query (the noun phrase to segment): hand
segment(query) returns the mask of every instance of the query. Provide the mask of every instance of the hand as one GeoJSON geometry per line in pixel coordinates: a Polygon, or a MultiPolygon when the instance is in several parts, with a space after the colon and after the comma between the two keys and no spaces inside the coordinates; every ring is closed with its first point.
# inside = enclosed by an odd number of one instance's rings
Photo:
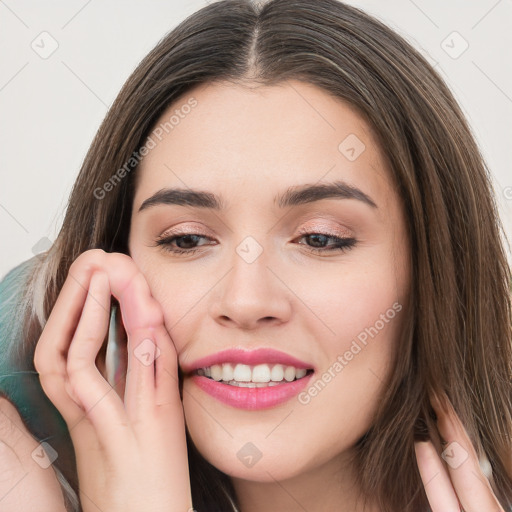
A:
{"type": "Polygon", "coordinates": [[[437,423],[440,434],[447,443],[444,453],[444,457],[447,461],[447,470],[431,441],[419,442],[415,443],[416,456],[422,480],[432,512],[481,512],[504,512],[495,495],[486,476],[482,473],[476,452],[465,429],[447,397],[443,395],[442,400],[434,397],[431,401],[438,419],[437,423]]]}
{"type": "Polygon", "coordinates": [[[68,275],[36,347],[34,361],[43,389],[66,421],[76,454],[80,498],[84,512],[164,512],[186,512],[192,509],[184,418],[178,385],[177,352],[164,326],[162,308],[151,295],[145,279],[129,256],[95,249],[84,252],[71,265],[68,275]],[[128,362],[124,401],[99,372],[95,360],[105,338],[108,327],[111,295],[118,299],[128,340],[127,352],[128,362]]]}

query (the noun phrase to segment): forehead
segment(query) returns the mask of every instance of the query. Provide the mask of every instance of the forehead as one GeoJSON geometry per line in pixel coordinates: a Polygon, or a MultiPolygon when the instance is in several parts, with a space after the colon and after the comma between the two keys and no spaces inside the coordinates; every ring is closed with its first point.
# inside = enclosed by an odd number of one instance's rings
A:
{"type": "Polygon", "coordinates": [[[137,171],[137,185],[134,205],[137,209],[147,197],[163,187],[198,188],[217,191],[229,197],[229,188],[241,192],[249,190],[255,194],[270,189],[281,189],[297,184],[342,179],[357,186],[363,184],[370,195],[382,197],[389,184],[383,156],[370,127],[354,108],[318,87],[298,81],[287,81],[273,86],[239,85],[226,82],[203,84],[189,91],[171,105],[156,123],[150,136],[153,142],[146,145],[153,146],[144,157],[137,171]]]}

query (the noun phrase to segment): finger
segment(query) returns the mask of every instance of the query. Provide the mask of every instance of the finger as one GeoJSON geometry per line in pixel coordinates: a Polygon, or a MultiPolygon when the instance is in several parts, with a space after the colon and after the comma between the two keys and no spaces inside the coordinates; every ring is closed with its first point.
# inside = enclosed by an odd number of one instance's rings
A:
{"type": "Polygon", "coordinates": [[[93,250],[79,256],[71,266],[67,276],[39,339],[34,352],[34,364],[38,372],[42,388],[60,412],[68,425],[76,423],[83,417],[83,411],[71,398],[66,391],[67,373],[67,354],[69,346],[82,312],[89,286],[90,276],[95,268],[99,265],[106,255],[103,251],[93,250]]]}
{"type": "Polygon", "coordinates": [[[431,402],[438,418],[437,423],[439,431],[443,438],[448,443],[443,453],[443,458],[447,461],[449,474],[458,499],[466,512],[478,512],[484,510],[491,512],[504,512],[492,490],[488,479],[483,475],[478,461],[478,457],[466,431],[446,395],[441,398],[433,396],[431,402]]]}
{"type": "Polygon", "coordinates": [[[156,405],[156,417],[161,430],[163,430],[160,452],[153,455],[155,461],[165,453],[172,453],[175,462],[169,470],[169,476],[176,485],[190,496],[190,481],[184,413],[179,389],[178,366],[177,352],[170,336],[164,326],[154,331],[157,344],[161,350],[161,354],[156,360],[156,395],[155,399],[156,405]]]}
{"type": "Polygon", "coordinates": [[[151,295],[149,287],[143,275],[139,272],[131,281],[118,297],[128,339],[128,366],[125,390],[125,405],[128,416],[133,423],[144,421],[155,408],[155,361],[160,355],[160,349],[157,345],[155,334],[156,329],[163,325],[163,316],[160,306],[151,295]]]}
{"type": "Polygon", "coordinates": [[[95,364],[96,357],[103,343],[109,322],[110,299],[111,295],[108,277],[103,271],[96,271],[91,277],[88,293],[82,313],[68,352],[67,363],[67,370],[74,393],[78,398],[88,417],[100,435],[106,440],[117,432],[116,425],[126,422],[126,416],[122,402],[111,386],[104,378],[95,364]]]}
{"type": "Polygon", "coordinates": [[[415,442],[415,449],[418,466],[421,477],[432,512],[460,512],[460,506],[448,474],[432,442],[430,441],[415,442]]]}
{"type": "Polygon", "coordinates": [[[109,275],[113,294],[119,301],[121,308],[122,319],[127,335],[133,334],[137,331],[155,327],[163,325],[163,314],[160,306],[157,301],[153,298],[146,280],[142,273],[137,270],[128,283],[125,278],[119,282],[115,280],[120,276],[113,275],[109,275]]]}
{"type": "Polygon", "coordinates": [[[129,368],[141,372],[142,368],[139,363],[145,363],[148,368],[150,362],[154,360],[154,372],[146,372],[146,383],[151,383],[154,391],[147,389],[148,394],[144,396],[145,391],[136,384],[138,377],[132,371],[128,372],[127,377],[125,401],[132,417],[137,403],[129,399],[139,392],[141,402],[159,408],[169,407],[173,417],[181,417],[175,414],[178,407],[181,411],[182,406],[179,391],[178,364],[177,351],[164,325],[163,313],[159,304],[152,296],[144,276],[140,273],[124,291],[120,300],[123,316],[129,318],[132,331],[128,328],[130,342],[128,348],[131,356],[137,354],[136,358],[131,358],[132,364],[129,368]],[[139,345],[134,341],[143,338],[139,345]]]}
{"type": "Polygon", "coordinates": [[[79,422],[84,416],[83,409],[71,397],[67,371],[67,354],[86,299],[90,277],[87,273],[78,278],[70,273],[67,278],[58,297],[36,346],[34,354],[34,363],[39,375],[40,381],[43,389],[62,415],[69,427],[79,422]]]}
{"type": "Polygon", "coordinates": [[[66,279],[63,285],[36,346],[34,354],[34,364],[38,372],[42,388],[60,412],[69,426],[78,422],[83,416],[83,410],[73,401],[65,390],[67,378],[67,354],[70,343],[81,315],[88,292],[91,274],[96,270],[105,270],[109,275],[114,294],[120,295],[138,271],[133,261],[129,256],[121,254],[108,254],[98,248],[81,253],[71,265],[66,279]]]}
{"type": "Polygon", "coordinates": [[[162,408],[167,407],[171,408],[171,414],[175,412],[175,407],[182,407],[179,389],[178,361],[176,348],[170,336],[164,326],[155,330],[157,345],[160,350],[160,356],[156,361],[156,372],[155,379],[156,393],[155,402],[157,407],[162,408]]]}
{"type": "MultiPolygon", "coordinates": [[[[115,325],[110,327],[115,330],[116,344],[123,329],[130,335],[130,354],[138,357],[131,362],[138,371],[145,369],[138,363],[144,363],[147,368],[151,358],[155,359],[154,380],[152,387],[156,389],[153,401],[156,406],[173,404],[181,406],[179,391],[177,354],[173,343],[163,323],[163,316],[160,306],[152,296],[148,284],[141,273],[126,285],[113,283],[113,293],[119,301],[121,315],[123,320],[117,314],[115,325]],[[153,335],[149,334],[147,330],[155,327],[153,335]],[[151,353],[143,349],[148,346],[151,348],[151,353]],[[154,351],[150,344],[157,345],[154,351]]],[[[141,388],[136,385],[136,375],[130,371],[131,376],[128,378],[128,342],[120,346],[112,347],[113,353],[108,361],[108,373],[111,377],[110,381],[112,385],[117,385],[122,379],[121,375],[126,378],[124,391],[126,398],[125,403],[130,416],[134,418],[135,402],[127,397],[138,393],[143,395],[138,398],[146,404],[150,403],[141,388]]],[[[148,376],[150,381],[152,376],[149,371],[148,376]]]]}
{"type": "Polygon", "coordinates": [[[98,249],[93,249],[79,255],[69,268],[68,274],[44,328],[43,334],[37,344],[35,354],[35,361],[41,363],[45,370],[60,372],[65,369],[65,357],[72,337],[81,315],[82,309],[88,292],[90,277],[95,270],[103,270],[108,274],[113,296],[119,296],[129,283],[139,271],[129,256],[117,253],[110,254],[98,249]]]}
{"type": "Polygon", "coordinates": [[[169,462],[160,460],[167,457],[170,452],[173,456],[173,463],[168,466],[169,476],[179,489],[187,490],[190,495],[190,484],[184,415],[179,393],[177,353],[171,339],[165,328],[163,313],[160,305],[152,296],[145,277],[140,274],[136,275],[118,298],[128,337],[128,355],[129,365],[126,383],[125,404],[130,420],[134,425],[137,438],[149,460],[161,464],[169,462]],[[160,441],[155,444],[153,436],[160,441]]]}

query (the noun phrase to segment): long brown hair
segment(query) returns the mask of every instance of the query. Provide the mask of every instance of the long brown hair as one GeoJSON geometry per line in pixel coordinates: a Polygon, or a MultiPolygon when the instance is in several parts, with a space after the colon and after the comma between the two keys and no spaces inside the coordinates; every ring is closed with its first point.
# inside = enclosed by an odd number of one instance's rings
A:
{"type": "MultiPolygon", "coordinates": [[[[26,293],[24,344],[16,349],[21,364],[31,370],[34,347],[75,257],[91,247],[126,253],[137,166],[137,155],[164,110],[201,83],[224,80],[242,84],[247,81],[271,85],[290,79],[306,81],[351,104],[374,130],[390,168],[404,208],[409,235],[412,278],[408,321],[402,332],[394,363],[372,426],[357,444],[357,467],[362,494],[369,497],[385,511],[417,512],[429,509],[414,454],[414,427],[420,419],[435,431],[429,393],[446,392],[480,455],[486,454],[492,468],[492,487],[504,507],[512,503],[512,326],[510,296],[511,276],[502,240],[503,232],[493,195],[490,176],[464,116],[446,84],[422,56],[394,31],[362,11],[335,0],[273,0],[257,5],[248,0],[225,0],[210,4],[186,19],[160,41],[130,76],[106,116],[88,152],[71,194],[62,229],[50,250],[36,262],[26,293]],[[98,193],[117,171],[124,168],[123,176],[104,193],[98,193]]],[[[230,479],[203,459],[189,439],[190,467],[194,505],[198,510],[219,511],[232,510],[231,501],[237,502],[230,479]]],[[[77,484],[74,466],[63,461],[60,467],[75,489],[77,484]]],[[[67,459],[74,461],[69,438],[67,459]]]]}

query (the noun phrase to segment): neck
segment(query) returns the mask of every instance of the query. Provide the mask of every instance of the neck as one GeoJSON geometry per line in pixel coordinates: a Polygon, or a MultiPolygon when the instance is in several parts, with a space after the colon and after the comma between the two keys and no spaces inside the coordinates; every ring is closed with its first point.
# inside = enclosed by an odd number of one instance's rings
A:
{"type": "MultiPolygon", "coordinates": [[[[341,512],[378,512],[378,509],[367,504],[366,509],[359,493],[351,467],[348,463],[344,463],[337,457],[320,466],[316,466],[291,478],[280,480],[273,478],[271,482],[261,482],[232,478],[233,485],[240,505],[239,512],[267,512],[271,510],[278,510],[282,512],[295,512],[299,511],[320,512],[327,510],[334,510],[341,512]]],[[[271,476],[272,470],[266,472],[271,476]]]]}

